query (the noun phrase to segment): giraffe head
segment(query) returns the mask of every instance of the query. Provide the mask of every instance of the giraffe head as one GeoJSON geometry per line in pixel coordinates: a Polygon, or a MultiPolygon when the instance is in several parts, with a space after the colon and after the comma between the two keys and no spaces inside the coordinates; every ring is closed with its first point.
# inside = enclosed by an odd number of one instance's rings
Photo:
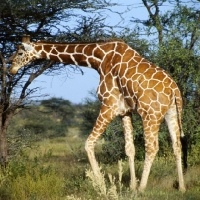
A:
{"type": "Polygon", "coordinates": [[[34,48],[33,43],[30,42],[30,36],[23,36],[22,39],[22,44],[20,45],[18,45],[17,50],[14,56],[10,70],[10,73],[13,74],[13,75],[17,73],[19,69],[26,65],[37,58],[39,58],[39,56],[37,52],[36,52],[34,48]]]}

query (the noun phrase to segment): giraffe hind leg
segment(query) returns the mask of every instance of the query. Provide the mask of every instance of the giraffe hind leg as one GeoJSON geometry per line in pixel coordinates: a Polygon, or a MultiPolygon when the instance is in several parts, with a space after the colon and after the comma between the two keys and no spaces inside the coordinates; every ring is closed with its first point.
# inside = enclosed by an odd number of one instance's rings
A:
{"type": "Polygon", "coordinates": [[[123,126],[125,138],[125,149],[126,155],[127,155],[129,160],[130,176],[130,189],[134,191],[136,190],[136,183],[135,168],[134,163],[135,153],[135,149],[133,141],[133,132],[132,121],[131,114],[130,114],[123,116],[122,119],[123,126]]]}
{"type": "MultiPolygon", "coordinates": [[[[143,121],[144,132],[145,144],[145,158],[143,171],[142,176],[138,190],[139,192],[143,192],[146,187],[150,171],[152,164],[157,153],[159,149],[158,140],[158,132],[160,124],[161,123],[155,120],[144,120],[143,121]]],[[[147,116],[146,116],[146,119],[150,118],[147,116]]]]}
{"type": "Polygon", "coordinates": [[[181,155],[181,145],[180,132],[180,128],[178,122],[178,118],[177,114],[176,105],[172,105],[168,111],[167,112],[165,116],[166,123],[167,123],[171,138],[172,142],[173,149],[176,161],[177,168],[178,172],[179,184],[179,190],[184,192],[185,190],[185,188],[183,176],[182,164],[181,155]]]}

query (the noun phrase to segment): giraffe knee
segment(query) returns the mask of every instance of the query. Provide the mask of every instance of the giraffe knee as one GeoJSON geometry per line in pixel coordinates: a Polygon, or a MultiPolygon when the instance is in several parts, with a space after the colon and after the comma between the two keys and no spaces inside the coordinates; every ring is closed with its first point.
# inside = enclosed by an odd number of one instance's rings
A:
{"type": "Polygon", "coordinates": [[[128,157],[131,157],[129,156],[134,157],[135,155],[135,148],[133,142],[132,144],[126,145],[125,148],[125,152],[128,157]]]}
{"type": "Polygon", "coordinates": [[[146,144],[145,147],[145,151],[147,156],[152,158],[153,159],[154,159],[156,155],[159,150],[159,146],[157,142],[155,142],[151,144],[146,144]]]}
{"type": "Polygon", "coordinates": [[[85,143],[85,150],[88,154],[89,153],[94,150],[94,143],[87,139],[85,143]]]}
{"type": "Polygon", "coordinates": [[[182,148],[181,147],[181,143],[177,141],[177,143],[176,141],[173,145],[173,149],[175,156],[180,156],[181,154],[182,148]]]}

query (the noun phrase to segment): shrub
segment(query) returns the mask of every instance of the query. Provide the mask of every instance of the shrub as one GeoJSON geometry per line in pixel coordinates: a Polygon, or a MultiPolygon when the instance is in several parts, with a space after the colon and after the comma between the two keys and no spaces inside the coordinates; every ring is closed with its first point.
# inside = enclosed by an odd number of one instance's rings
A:
{"type": "Polygon", "coordinates": [[[48,151],[45,155],[37,155],[32,159],[25,153],[21,151],[21,154],[11,160],[6,169],[1,169],[0,192],[0,199],[5,199],[3,200],[10,199],[14,200],[23,199],[53,199],[57,199],[63,197],[64,193],[64,179],[59,175],[58,171],[45,162],[42,162],[48,160],[49,155],[48,151]]]}

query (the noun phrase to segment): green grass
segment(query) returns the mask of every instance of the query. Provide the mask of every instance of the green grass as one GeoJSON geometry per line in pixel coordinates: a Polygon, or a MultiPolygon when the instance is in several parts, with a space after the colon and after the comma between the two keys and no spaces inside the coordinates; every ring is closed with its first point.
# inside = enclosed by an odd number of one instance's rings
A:
{"type": "MultiPolygon", "coordinates": [[[[98,184],[98,180],[93,180],[92,175],[88,175],[91,169],[84,149],[85,139],[79,137],[77,129],[71,129],[69,136],[50,139],[45,139],[35,144],[35,148],[29,149],[24,149],[17,157],[12,159],[6,169],[0,169],[0,200],[19,200],[51,200],[56,199],[60,200],[65,199],[77,200],[102,199],[112,199],[127,200],[131,199],[142,200],[168,200],[196,200],[200,199],[200,165],[190,165],[190,163],[194,163],[191,156],[189,158],[189,169],[185,176],[185,180],[187,191],[183,194],[177,190],[177,173],[174,159],[172,156],[167,158],[156,158],[153,164],[147,187],[144,193],[140,194],[129,191],[129,169],[127,161],[124,161],[121,170],[118,164],[105,164],[101,162],[102,174],[102,182],[96,186],[93,183],[98,184]],[[103,183],[104,190],[98,189],[103,183]],[[101,191],[105,191],[103,195],[101,191]]],[[[136,161],[136,176],[140,178],[143,166],[143,162],[136,161]]],[[[97,148],[98,160],[101,160],[101,143],[97,148]]]]}

